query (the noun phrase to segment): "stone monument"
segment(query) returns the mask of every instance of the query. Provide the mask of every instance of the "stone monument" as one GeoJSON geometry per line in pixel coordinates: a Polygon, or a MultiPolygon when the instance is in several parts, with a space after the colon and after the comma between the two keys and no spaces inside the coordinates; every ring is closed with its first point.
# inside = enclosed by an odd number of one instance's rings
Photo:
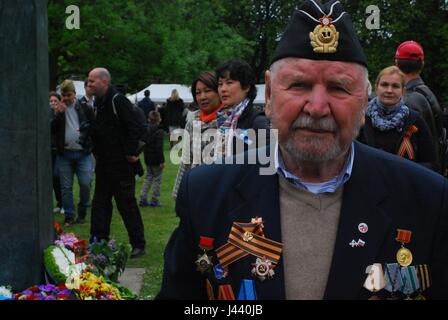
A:
{"type": "Polygon", "coordinates": [[[53,219],[51,207],[52,195],[50,140],[50,126],[48,96],[49,84],[48,59],[47,0],[0,0],[0,176],[0,285],[11,285],[14,291],[22,290],[32,285],[42,283],[44,278],[43,251],[53,240],[54,234],[52,225],[53,219]]]}

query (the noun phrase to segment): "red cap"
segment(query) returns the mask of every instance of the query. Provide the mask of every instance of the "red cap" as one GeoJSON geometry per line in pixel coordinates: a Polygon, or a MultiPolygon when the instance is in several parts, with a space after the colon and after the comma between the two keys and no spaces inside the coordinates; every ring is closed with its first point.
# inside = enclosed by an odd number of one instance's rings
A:
{"type": "Polygon", "coordinates": [[[423,49],[420,44],[414,41],[405,41],[399,45],[396,51],[395,58],[398,59],[419,60],[421,61],[424,60],[424,53],[423,49]]]}

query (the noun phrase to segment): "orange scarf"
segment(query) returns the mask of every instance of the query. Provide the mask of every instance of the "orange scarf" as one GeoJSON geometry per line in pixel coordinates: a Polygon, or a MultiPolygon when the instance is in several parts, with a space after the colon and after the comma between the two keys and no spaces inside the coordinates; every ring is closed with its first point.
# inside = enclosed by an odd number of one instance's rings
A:
{"type": "Polygon", "coordinates": [[[200,120],[204,123],[208,123],[216,119],[216,115],[224,106],[222,103],[218,108],[211,113],[210,114],[206,114],[202,111],[199,112],[199,116],[200,120]]]}

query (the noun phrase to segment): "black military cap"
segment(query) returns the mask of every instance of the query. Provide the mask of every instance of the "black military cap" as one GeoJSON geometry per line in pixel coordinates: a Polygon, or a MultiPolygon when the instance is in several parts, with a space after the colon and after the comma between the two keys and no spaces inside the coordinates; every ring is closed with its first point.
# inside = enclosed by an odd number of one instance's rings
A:
{"type": "Polygon", "coordinates": [[[288,25],[285,30],[273,56],[271,63],[283,58],[290,57],[296,57],[317,60],[322,60],[355,62],[363,65],[367,67],[367,60],[353,26],[352,20],[347,12],[345,12],[340,2],[336,0],[332,0],[322,5],[318,1],[308,0],[297,10],[295,10],[288,25]]]}

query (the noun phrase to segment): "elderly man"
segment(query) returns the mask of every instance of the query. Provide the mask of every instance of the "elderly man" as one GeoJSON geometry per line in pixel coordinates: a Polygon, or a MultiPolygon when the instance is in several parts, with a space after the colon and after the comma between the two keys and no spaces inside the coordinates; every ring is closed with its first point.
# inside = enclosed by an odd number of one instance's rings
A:
{"type": "Polygon", "coordinates": [[[266,112],[278,134],[278,147],[271,151],[277,168],[275,175],[260,175],[260,165],[215,165],[198,167],[186,174],[179,190],[176,209],[181,221],[166,247],[164,278],[158,299],[358,299],[447,298],[448,230],[448,188],[442,177],[413,163],[354,142],[360,128],[367,103],[367,63],[349,17],[338,1],[331,1],[322,6],[311,0],[295,12],[275,52],[270,70],[266,72],[266,112]]]}
{"type": "Polygon", "coordinates": [[[88,87],[95,96],[96,118],[96,126],[94,136],[94,152],[96,159],[96,181],[92,207],[91,240],[108,240],[112,215],[112,198],[114,198],[127,230],[132,248],[131,258],[136,258],[145,254],[145,245],[144,228],[140,212],[135,199],[135,174],[134,165],[138,160],[137,153],[140,130],[132,110],[133,106],[129,100],[121,94],[117,93],[116,89],[110,84],[111,76],[107,69],[101,68],[95,68],[88,75],[88,87]]]}

